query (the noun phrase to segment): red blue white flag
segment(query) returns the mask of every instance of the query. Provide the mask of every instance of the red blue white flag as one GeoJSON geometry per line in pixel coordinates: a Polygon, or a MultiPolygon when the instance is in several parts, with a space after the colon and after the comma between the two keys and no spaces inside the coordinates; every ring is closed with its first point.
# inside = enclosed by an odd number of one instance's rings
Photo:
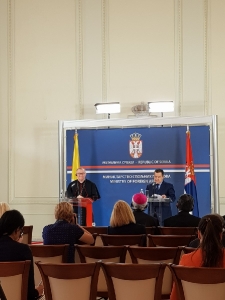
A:
{"type": "Polygon", "coordinates": [[[196,183],[196,179],[194,171],[194,163],[193,159],[191,141],[190,136],[190,132],[188,129],[186,132],[186,158],[185,177],[185,186],[184,188],[186,193],[192,195],[192,196],[194,199],[194,204],[193,215],[199,217],[199,212],[197,194],[196,183]]]}

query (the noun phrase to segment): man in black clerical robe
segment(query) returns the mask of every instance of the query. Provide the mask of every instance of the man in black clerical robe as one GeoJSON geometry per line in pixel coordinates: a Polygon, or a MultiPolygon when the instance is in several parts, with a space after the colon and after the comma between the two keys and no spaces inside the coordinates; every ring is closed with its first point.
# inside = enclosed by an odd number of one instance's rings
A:
{"type": "MultiPolygon", "coordinates": [[[[76,172],[77,180],[73,181],[68,185],[66,193],[67,198],[72,198],[70,199],[77,198],[90,198],[94,201],[95,201],[100,198],[100,195],[97,188],[95,184],[86,178],[86,172],[84,168],[78,168],[76,172]]],[[[80,213],[78,213],[78,206],[74,206],[74,212],[78,214],[78,218],[80,225],[86,226],[86,208],[79,208],[80,209],[80,213]],[[80,216],[82,218],[79,218],[79,214],[80,216]]]]}

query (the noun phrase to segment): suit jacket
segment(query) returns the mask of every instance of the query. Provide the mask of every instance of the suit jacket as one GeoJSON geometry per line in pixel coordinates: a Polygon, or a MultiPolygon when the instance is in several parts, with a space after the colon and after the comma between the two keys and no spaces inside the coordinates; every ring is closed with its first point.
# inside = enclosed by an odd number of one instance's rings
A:
{"type": "MultiPolygon", "coordinates": [[[[150,198],[153,194],[166,195],[166,197],[171,199],[172,202],[174,202],[176,198],[175,195],[175,191],[173,185],[170,183],[163,181],[160,186],[159,190],[157,191],[155,190],[155,186],[152,185],[152,183],[148,185],[147,184],[146,190],[150,191],[149,192],[149,193],[150,198]]],[[[170,203],[166,202],[165,203],[161,203],[162,213],[162,224],[165,219],[172,216],[172,212],[171,210],[170,203]]],[[[151,203],[153,214],[155,211],[156,215],[158,215],[159,211],[159,204],[157,203],[151,203]]]]}
{"type": "Polygon", "coordinates": [[[158,219],[155,218],[147,214],[140,210],[133,210],[133,213],[137,224],[141,224],[145,226],[146,227],[151,227],[160,225],[158,223],[158,219]]]}
{"type": "Polygon", "coordinates": [[[173,185],[170,183],[163,181],[160,186],[159,190],[157,191],[155,190],[155,186],[152,185],[152,183],[148,185],[147,184],[146,190],[149,190],[149,196],[152,196],[154,194],[165,195],[173,201],[171,202],[174,202],[176,198],[175,195],[175,193],[173,185]]]}
{"type": "Polygon", "coordinates": [[[188,213],[190,212],[181,211],[176,215],[171,217],[164,220],[164,226],[171,227],[198,227],[198,226],[200,219],[200,218],[192,215],[188,213]]]}

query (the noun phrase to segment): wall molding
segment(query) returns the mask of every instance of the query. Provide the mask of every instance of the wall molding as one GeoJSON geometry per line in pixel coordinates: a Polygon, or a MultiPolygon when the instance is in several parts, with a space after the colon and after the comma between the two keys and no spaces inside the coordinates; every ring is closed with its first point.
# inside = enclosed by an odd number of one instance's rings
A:
{"type": "Polygon", "coordinates": [[[183,96],[183,16],[182,11],[183,5],[182,0],[178,0],[178,23],[177,21],[178,27],[178,70],[178,104],[178,115],[181,116],[182,116],[182,112],[183,96]]]}
{"type": "Polygon", "coordinates": [[[209,69],[208,60],[209,60],[208,53],[208,38],[209,26],[208,17],[209,5],[208,0],[204,0],[204,115],[209,115],[209,72],[208,67],[209,69]]]}
{"type": "Polygon", "coordinates": [[[107,43],[107,22],[108,18],[107,9],[108,4],[107,0],[102,0],[102,42],[102,102],[107,102],[108,99],[107,94],[107,53],[106,49],[107,43]]]}
{"type": "Polygon", "coordinates": [[[76,4],[77,8],[77,13],[78,23],[77,27],[78,45],[78,51],[77,55],[78,67],[78,102],[79,106],[78,111],[79,109],[79,114],[78,118],[81,119],[83,119],[84,113],[84,109],[83,88],[84,90],[83,83],[83,27],[82,8],[82,0],[78,0],[76,4]]]}
{"type": "Polygon", "coordinates": [[[14,33],[15,5],[14,0],[8,0],[8,25],[7,23],[8,29],[7,34],[8,34],[7,38],[8,58],[8,97],[7,101],[8,105],[8,122],[9,134],[8,145],[9,157],[8,164],[9,172],[8,185],[9,203],[14,203],[15,201],[14,197],[15,193],[14,194],[15,182],[14,173],[15,157],[14,159],[15,151],[15,142],[14,138],[15,134],[15,130],[14,111],[15,107],[14,102],[14,74],[14,33]]]}

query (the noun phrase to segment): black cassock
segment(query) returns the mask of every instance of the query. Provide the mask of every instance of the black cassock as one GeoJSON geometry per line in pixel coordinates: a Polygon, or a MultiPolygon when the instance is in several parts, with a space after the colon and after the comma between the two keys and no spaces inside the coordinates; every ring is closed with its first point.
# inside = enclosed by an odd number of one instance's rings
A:
{"type": "MultiPolygon", "coordinates": [[[[66,194],[67,198],[71,198],[71,199],[75,198],[79,195],[80,195],[85,198],[90,198],[94,201],[95,201],[100,198],[100,195],[96,186],[94,183],[87,179],[84,179],[86,180],[82,183],[81,183],[77,180],[73,181],[68,185],[66,194]]],[[[86,208],[79,208],[80,210],[80,212],[78,212],[78,207],[76,206],[74,206],[74,212],[80,217],[78,221],[79,221],[79,224],[85,226],[86,224],[86,208]]]]}

